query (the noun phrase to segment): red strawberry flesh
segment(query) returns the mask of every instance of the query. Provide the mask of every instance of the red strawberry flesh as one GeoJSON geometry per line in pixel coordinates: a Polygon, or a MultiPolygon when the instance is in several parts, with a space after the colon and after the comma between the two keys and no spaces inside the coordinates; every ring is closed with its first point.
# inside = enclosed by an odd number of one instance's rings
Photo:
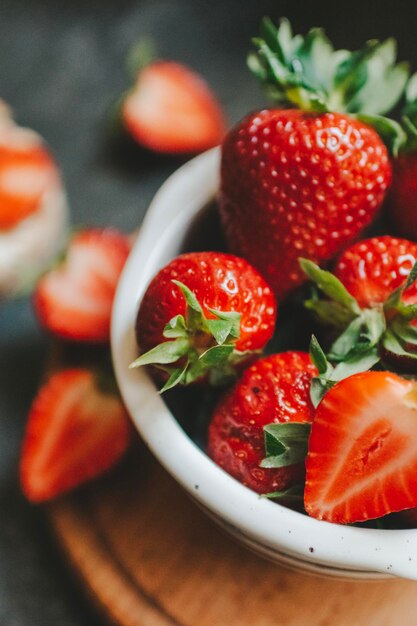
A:
{"type": "Polygon", "coordinates": [[[417,505],[417,389],[415,383],[388,372],[366,372],[355,375],[340,382],[327,393],[317,408],[313,422],[306,465],[305,509],[313,517],[333,522],[346,523],[364,521],[417,505]]]}
{"type": "Polygon", "coordinates": [[[92,372],[84,369],[70,369],[55,374],[40,390],[31,408],[21,459],[21,484],[26,497],[33,502],[39,502],[53,498],[97,476],[108,469],[120,458],[127,448],[131,433],[127,414],[119,399],[98,389],[92,372]]]}
{"type": "MultiPolygon", "coordinates": [[[[47,189],[56,186],[58,177],[56,167],[51,157],[38,138],[27,131],[23,130],[22,133],[28,133],[28,137],[22,145],[14,145],[13,127],[10,127],[3,140],[7,142],[9,136],[11,144],[0,143],[0,229],[5,230],[13,228],[22,220],[28,217],[38,209],[43,195],[47,189]]],[[[18,137],[21,130],[16,130],[18,137]]]]}
{"type": "Polygon", "coordinates": [[[34,297],[34,304],[39,319],[43,326],[55,334],[63,338],[80,341],[105,342],[109,337],[112,303],[119,276],[129,253],[130,248],[127,237],[112,229],[93,229],[78,232],[73,238],[70,244],[65,261],[62,265],[46,274],[38,283],[34,297]]]}
{"type": "Polygon", "coordinates": [[[199,152],[219,144],[225,134],[225,123],[220,107],[205,81],[196,73],[184,66],[174,62],[159,61],[147,66],[139,75],[137,83],[125,100],[123,107],[123,117],[125,125],[134,138],[142,145],[158,152],[176,153],[199,152]]]}

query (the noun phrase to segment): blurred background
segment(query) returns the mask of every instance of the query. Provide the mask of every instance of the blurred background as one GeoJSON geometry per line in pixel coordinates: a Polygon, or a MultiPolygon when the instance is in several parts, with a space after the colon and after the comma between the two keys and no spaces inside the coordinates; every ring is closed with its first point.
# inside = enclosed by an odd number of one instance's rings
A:
{"type": "MultiPolygon", "coordinates": [[[[113,225],[127,232],[138,226],[152,197],[165,178],[181,164],[180,158],[157,157],[115,138],[112,127],[115,102],[131,83],[125,62],[128,50],[146,34],[154,37],[160,57],[185,62],[205,77],[220,100],[231,124],[264,102],[261,91],[246,69],[245,58],[251,36],[256,34],[260,17],[267,14],[276,19],[284,15],[290,18],[296,31],[304,31],[312,26],[324,26],[337,47],[358,47],[366,38],[395,36],[399,42],[399,59],[410,59],[417,70],[417,50],[414,26],[417,22],[417,2],[396,3],[362,2],[231,0],[153,0],[145,1],[117,0],[74,0],[65,4],[49,0],[2,0],[0,7],[0,96],[12,106],[18,123],[35,129],[46,139],[61,168],[67,189],[74,224],[113,225]]],[[[102,623],[93,613],[60,558],[40,509],[28,505],[18,491],[17,460],[27,412],[42,375],[48,344],[34,320],[29,299],[0,304],[0,624],[6,626],[42,626],[53,624],[64,626],[91,626],[102,623]]]]}

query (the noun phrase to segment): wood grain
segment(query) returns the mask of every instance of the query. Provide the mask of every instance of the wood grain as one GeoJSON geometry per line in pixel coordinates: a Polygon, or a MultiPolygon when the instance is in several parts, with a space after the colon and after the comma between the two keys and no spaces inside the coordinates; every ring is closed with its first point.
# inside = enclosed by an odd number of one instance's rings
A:
{"type": "Polygon", "coordinates": [[[110,621],[121,626],[377,626],[417,625],[417,583],[395,579],[381,582],[353,582],[320,578],[284,569],[261,559],[226,537],[195,505],[143,447],[138,447],[124,464],[113,474],[79,493],[56,502],[47,508],[51,523],[68,559],[79,575],[86,589],[110,621]]]}

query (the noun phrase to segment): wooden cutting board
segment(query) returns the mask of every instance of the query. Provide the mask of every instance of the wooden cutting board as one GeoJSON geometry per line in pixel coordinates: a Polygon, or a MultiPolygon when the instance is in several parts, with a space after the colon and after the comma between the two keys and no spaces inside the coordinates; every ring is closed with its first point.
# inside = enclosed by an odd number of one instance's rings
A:
{"type": "Polygon", "coordinates": [[[225,536],[196,506],[139,443],[124,463],[109,476],[83,490],[50,505],[46,511],[65,554],[90,596],[101,610],[106,622],[123,626],[417,626],[417,583],[395,579],[381,582],[353,582],[320,578],[288,570],[263,560],[225,536]]]}

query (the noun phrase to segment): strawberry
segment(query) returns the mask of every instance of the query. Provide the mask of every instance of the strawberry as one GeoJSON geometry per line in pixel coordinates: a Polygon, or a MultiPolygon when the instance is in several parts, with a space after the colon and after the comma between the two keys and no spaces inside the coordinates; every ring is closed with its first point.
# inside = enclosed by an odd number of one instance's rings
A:
{"type": "Polygon", "coordinates": [[[381,205],[391,179],[391,168],[388,152],[375,128],[386,136],[395,124],[377,115],[390,109],[401,95],[408,75],[407,69],[401,65],[393,66],[395,52],[393,41],[368,43],[364,49],[354,53],[335,51],[321,30],[313,29],[306,37],[292,36],[289,24],[285,19],[277,30],[268,19],[262,23],[261,39],[255,40],[259,50],[249,58],[250,67],[267,86],[279,107],[252,113],[230,131],[223,144],[221,174],[220,214],[231,251],[247,258],[266,278],[279,299],[303,282],[305,278],[298,264],[298,256],[304,256],[318,262],[328,261],[355,238],[372,220],[381,205]]]}
{"type": "Polygon", "coordinates": [[[402,113],[402,134],[399,138],[396,157],[393,163],[393,179],[386,208],[391,221],[398,233],[417,241],[417,203],[416,199],[417,189],[417,74],[413,74],[408,83],[406,90],[406,103],[402,113]]]}
{"type": "Polygon", "coordinates": [[[300,265],[304,272],[322,292],[325,297],[320,299],[316,291],[305,304],[324,323],[342,332],[332,344],[320,373],[325,389],[328,382],[334,382],[354,373],[370,369],[381,361],[392,370],[411,374],[417,372],[417,287],[415,281],[417,277],[417,243],[388,236],[383,236],[361,241],[348,248],[337,261],[334,275],[321,269],[310,260],[300,259],[300,265]]]}
{"type": "Polygon", "coordinates": [[[122,106],[122,117],[124,125],[133,138],[141,145],[154,151],[164,153],[194,153],[203,151],[220,143],[225,133],[225,121],[219,104],[205,81],[195,72],[179,63],[168,61],[156,61],[147,66],[139,72],[135,84],[125,99],[122,106]]]}
{"type": "Polygon", "coordinates": [[[261,494],[285,490],[303,481],[304,475],[304,465],[300,463],[274,469],[260,467],[260,463],[265,456],[264,441],[264,427],[271,424],[285,424],[289,422],[311,422],[314,410],[309,395],[311,379],[317,372],[307,353],[297,352],[288,352],[269,356],[259,360],[246,370],[236,385],[220,402],[215,410],[210,423],[208,434],[208,453],[212,459],[226,471],[245,485],[261,494]]]}
{"type": "Polygon", "coordinates": [[[0,125],[0,230],[7,231],[13,228],[20,222],[34,213],[39,209],[44,194],[50,189],[56,189],[59,178],[55,163],[38,135],[29,129],[18,127],[9,116],[7,109],[4,109],[0,125]]]}
{"type": "MultiPolygon", "coordinates": [[[[369,307],[384,303],[392,292],[402,285],[409,275],[417,260],[417,243],[387,235],[360,241],[347,249],[339,258],[336,264],[334,273],[349,292],[357,301],[361,307],[369,307]]],[[[417,286],[414,282],[402,295],[402,300],[408,304],[417,303],[417,286]]]]}
{"type": "Polygon", "coordinates": [[[381,517],[389,513],[417,506],[417,387],[415,382],[407,380],[389,372],[380,371],[360,373],[345,379],[337,384],[326,394],[316,410],[310,435],[306,465],[306,478],[304,502],[307,513],[315,518],[340,523],[360,522],[381,517]]]}
{"type": "Polygon", "coordinates": [[[129,239],[114,229],[96,229],[79,230],[73,237],[70,243],[64,260],[60,265],[43,276],[38,283],[34,295],[34,306],[39,320],[44,327],[54,334],[62,338],[78,341],[105,342],[109,340],[110,321],[113,298],[121,271],[129,253],[129,239]]]}
{"type": "Polygon", "coordinates": [[[387,206],[390,219],[397,231],[412,239],[417,240],[417,153],[413,152],[409,154],[403,154],[396,159],[393,166],[393,179],[388,201],[387,206]]]}
{"type": "Polygon", "coordinates": [[[276,316],[276,304],[270,289],[258,272],[243,259],[227,254],[216,252],[183,253],[158,272],[147,289],[139,308],[136,323],[136,336],[142,355],[133,363],[133,367],[150,364],[157,365],[168,374],[169,378],[164,390],[178,383],[185,384],[206,379],[209,374],[211,384],[219,384],[235,373],[235,369],[262,349],[273,334],[276,316]]]}
{"type": "Polygon", "coordinates": [[[114,465],[126,451],[130,440],[131,432],[127,413],[118,397],[100,387],[92,371],[85,369],[70,369],[55,373],[39,391],[30,411],[20,464],[21,487],[26,497],[33,502],[40,502],[54,498],[88,480],[95,478],[114,465]]]}

